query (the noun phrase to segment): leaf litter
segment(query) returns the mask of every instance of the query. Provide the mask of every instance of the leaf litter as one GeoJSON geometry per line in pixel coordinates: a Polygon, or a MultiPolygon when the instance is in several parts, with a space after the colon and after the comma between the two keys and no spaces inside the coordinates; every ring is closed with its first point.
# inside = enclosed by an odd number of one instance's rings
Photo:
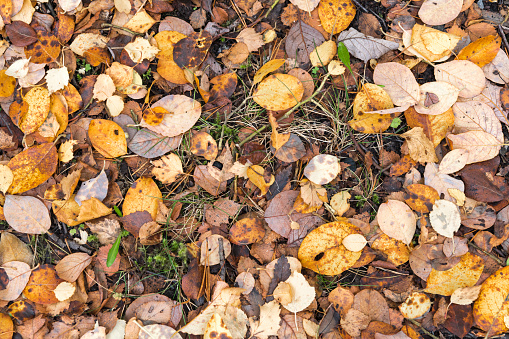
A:
{"type": "Polygon", "coordinates": [[[0,245],[0,288],[2,337],[73,338],[166,338],[190,335],[231,338],[310,337],[410,338],[477,335],[488,337],[509,332],[509,311],[506,262],[509,249],[507,164],[504,145],[509,103],[507,30],[501,20],[506,10],[501,4],[485,5],[454,0],[426,1],[410,7],[398,0],[368,3],[346,0],[292,1],[269,4],[259,1],[146,2],[97,0],[89,2],[63,0],[39,3],[35,8],[30,1],[6,2],[0,11],[6,35],[0,46],[0,152],[0,218],[3,223],[0,245]]]}

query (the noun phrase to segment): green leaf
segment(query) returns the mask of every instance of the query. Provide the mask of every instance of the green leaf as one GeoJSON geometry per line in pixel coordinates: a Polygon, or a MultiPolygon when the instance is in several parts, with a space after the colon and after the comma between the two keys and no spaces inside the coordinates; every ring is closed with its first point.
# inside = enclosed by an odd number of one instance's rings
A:
{"type": "Polygon", "coordinates": [[[343,42],[338,42],[337,49],[337,51],[338,57],[343,64],[348,68],[350,72],[352,72],[350,64],[350,56],[349,52],[347,48],[344,44],[343,42]]]}
{"type": "Polygon", "coordinates": [[[117,207],[119,206],[114,205],[113,208],[116,213],[119,217],[122,217],[123,215],[119,208],[117,207]]]}
{"type": "Polygon", "coordinates": [[[117,238],[116,240],[108,252],[108,254],[106,264],[107,267],[111,267],[113,264],[114,263],[119,251],[119,248],[122,236],[122,233],[120,233],[117,238]]]}
{"type": "Polygon", "coordinates": [[[390,127],[395,128],[399,127],[402,122],[402,120],[398,117],[397,117],[393,119],[391,123],[390,127]]]}

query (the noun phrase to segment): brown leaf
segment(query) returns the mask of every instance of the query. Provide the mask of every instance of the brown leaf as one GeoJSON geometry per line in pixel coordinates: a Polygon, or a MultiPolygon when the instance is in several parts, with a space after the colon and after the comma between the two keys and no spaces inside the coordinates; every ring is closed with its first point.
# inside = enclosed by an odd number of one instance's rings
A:
{"type": "Polygon", "coordinates": [[[85,253],[74,253],[68,255],[60,260],[55,267],[56,272],[57,272],[59,277],[69,282],[75,282],[79,276],[92,261],[92,257],[85,253]]]}
{"type": "Polygon", "coordinates": [[[35,30],[29,25],[24,22],[20,21],[15,21],[5,27],[7,36],[8,36],[12,44],[16,46],[23,47],[27,46],[37,41],[37,35],[35,30]]]}

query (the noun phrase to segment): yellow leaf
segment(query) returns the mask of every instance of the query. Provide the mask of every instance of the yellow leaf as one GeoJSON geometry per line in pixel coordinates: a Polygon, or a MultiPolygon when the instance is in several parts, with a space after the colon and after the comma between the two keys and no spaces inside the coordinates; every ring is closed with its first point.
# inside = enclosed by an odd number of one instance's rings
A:
{"type": "Polygon", "coordinates": [[[255,85],[262,81],[265,76],[270,73],[278,69],[284,64],[286,60],[284,59],[274,59],[264,64],[256,73],[253,79],[253,85],[255,85]]]}
{"type": "Polygon", "coordinates": [[[118,124],[110,120],[99,119],[95,119],[90,122],[88,133],[91,142],[95,149],[102,155],[107,158],[115,158],[127,154],[127,143],[124,131],[122,129],[118,124]]]}
{"type": "Polygon", "coordinates": [[[271,75],[263,80],[253,94],[253,100],[265,109],[277,111],[291,108],[297,104],[302,99],[304,92],[304,88],[301,82],[296,77],[286,74],[277,73],[272,75],[271,75]]]}
{"type": "Polygon", "coordinates": [[[156,218],[158,209],[158,203],[162,196],[161,192],[155,182],[151,178],[141,177],[132,184],[127,193],[123,205],[123,209],[122,211],[124,216],[139,211],[148,211],[154,219],[156,218]]]}
{"type": "Polygon", "coordinates": [[[455,59],[460,60],[468,60],[472,62],[481,67],[489,63],[495,58],[497,54],[500,49],[502,39],[498,36],[488,35],[490,36],[483,37],[471,43],[462,49],[455,59]]]}
{"type": "Polygon", "coordinates": [[[432,162],[438,162],[433,143],[427,138],[423,131],[423,128],[419,127],[415,127],[401,135],[407,141],[409,152],[411,157],[414,161],[423,163],[432,162]]]}
{"type": "Polygon", "coordinates": [[[225,339],[231,339],[232,335],[224,323],[220,315],[216,313],[214,313],[208,322],[205,331],[204,335],[204,339],[220,338],[225,339]]]}
{"type": "Polygon", "coordinates": [[[249,179],[254,185],[260,189],[261,193],[262,196],[266,194],[268,190],[269,187],[274,183],[275,179],[275,178],[271,173],[269,181],[267,182],[264,177],[264,168],[258,165],[252,165],[254,166],[250,166],[247,170],[247,175],[249,179]]]}
{"type": "Polygon", "coordinates": [[[479,257],[470,253],[466,253],[461,257],[461,261],[449,270],[441,271],[433,269],[428,277],[425,292],[435,294],[439,294],[445,296],[450,296],[453,292],[459,288],[474,286],[476,284],[480,277],[484,267],[484,261],[479,257]]]}

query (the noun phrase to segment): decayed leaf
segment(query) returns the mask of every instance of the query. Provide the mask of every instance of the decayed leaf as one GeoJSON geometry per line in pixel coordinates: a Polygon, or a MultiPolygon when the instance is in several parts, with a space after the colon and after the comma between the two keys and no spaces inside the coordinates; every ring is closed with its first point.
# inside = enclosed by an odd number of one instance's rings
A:
{"type": "Polygon", "coordinates": [[[93,98],[98,100],[99,101],[105,101],[108,97],[112,96],[115,91],[115,85],[112,79],[109,75],[105,74],[100,74],[97,78],[94,86],[93,93],[93,98]]]}
{"type": "Polygon", "coordinates": [[[168,326],[159,324],[154,324],[145,326],[140,330],[138,338],[141,339],[163,338],[167,338],[182,339],[182,336],[176,331],[172,328],[168,326]]]}
{"type": "Polygon", "coordinates": [[[122,129],[118,124],[110,120],[99,119],[95,119],[90,122],[88,131],[88,135],[93,146],[102,155],[107,158],[114,158],[127,154],[127,143],[124,131],[122,129]]]}
{"type": "Polygon", "coordinates": [[[416,225],[416,219],[414,214],[410,208],[403,202],[395,200],[388,200],[388,202],[381,204],[378,210],[377,219],[379,225],[382,231],[389,236],[395,239],[403,241],[407,246],[411,242],[415,233],[416,225]]]}
{"type": "Polygon", "coordinates": [[[346,192],[347,191],[343,191],[336,194],[331,198],[330,203],[331,207],[334,209],[336,215],[338,216],[342,216],[350,207],[349,200],[351,197],[350,193],[346,192]]]}
{"type": "Polygon", "coordinates": [[[12,261],[4,264],[2,266],[9,278],[9,282],[5,290],[0,290],[0,299],[2,300],[11,301],[15,300],[20,296],[28,282],[32,271],[27,263],[16,261],[12,261]]]}
{"type": "Polygon", "coordinates": [[[431,225],[436,232],[441,235],[449,238],[453,238],[455,232],[460,228],[461,224],[461,218],[458,206],[452,202],[445,200],[437,200],[434,204],[429,216],[431,225]]]}
{"type": "Polygon", "coordinates": [[[13,182],[14,176],[11,170],[8,166],[4,165],[0,165],[0,192],[4,193],[5,196],[5,194],[13,182]]]}
{"type": "Polygon", "coordinates": [[[261,34],[257,33],[255,29],[250,27],[244,29],[237,35],[236,39],[237,41],[245,44],[248,48],[249,52],[256,52],[260,47],[264,45],[263,39],[261,34]]]}
{"type": "Polygon", "coordinates": [[[468,305],[474,302],[479,296],[482,286],[483,285],[478,285],[480,286],[465,287],[456,289],[451,296],[451,303],[461,305],[468,305]]]}
{"type": "Polygon", "coordinates": [[[53,265],[44,264],[34,269],[23,292],[27,299],[40,304],[52,304],[59,301],[56,297],[54,291],[55,289],[63,280],[59,278],[53,265]]]}
{"type": "Polygon", "coordinates": [[[433,269],[428,277],[425,292],[435,294],[439,294],[445,296],[450,296],[453,292],[459,288],[475,286],[480,277],[484,267],[483,259],[471,253],[466,253],[461,257],[461,261],[449,270],[441,271],[433,269]]]}
{"type": "Polygon", "coordinates": [[[39,199],[29,196],[8,195],[5,197],[4,212],[5,218],[11,227],[17,231],[22,233],[35,234],[43,234],[47,232],[51,226],[51,222],[48,210],[44,204],[39,199]]]}
{"type": "Polygon", "coordinates": [[[372,111],[390,109],[394,107],[388,92],[379,86],[373,84],[365,83],[355,97],[353,105],[353,112],[354,118],[347,123],[357,131],[364,133],[378,133],[383,132],[389,128],[392,121],[397,115],[395,114],[364,113],[372,111]]]}
{"type": "Polygon", "coordinates": [[[197,122],[201,114],[201,106],[199,102],[193,99],[183,95],[168,95],[159,100],[152,105],[151,108],[162,107],[170,114],[165,114],[161,123],[155,126],[148,124],[143,118],[140,124],[143,127],[168,137],[174,137],[187,131],[197,122]]]}
{"type": "Polygon", "coordinates": [[[283,307],[291,312],[296,313],[303,310],[309,306],[315,297],[315,288],[309,285],[305,277],[301,273],[294,271],[290,277],[285,282],[290,285],[291,290],[293,291],[292,295],[292,299],[290,303],[283,305],[283,307]]]}
{"type": "Polygon", "coordinates": [[[159,207],[159,200],[162,199],[162,194],[155,182],[151,178],[141,177],[134,182],[126,194],[122,209],[123,214],[124,216],[139,211],[148,211],[155,221],[157,214],[159,207]]]}
{"type": "Polygon", "coordinates": [[[403,316],[408,319],[413,319],[418,318],[422,316],[429,311],[431,306],[431,302],[429,298],[426,294],[419,292],[414,292],[398,307],[403,316]]]}
{"type": "Polygon", "coordinates": [[[157,22],[144,10],[139,10],[124,26],[124,27],[138,33],[145,33],[157,22]]]}
{"type": "Polygon", "coordinates": [[[485,87],[485,79],[483,71],[479,66],[467,60],[454,60],[449,62],[443,63],[435,66],[434,71],[436,81],[444,81],[454,86],[459,89],[459,96],[463,98],[471,98],[481,93],[485,87]]]}
{"type": "Polygon", "coordinates": [[[298,212],[303,213],[309,213],[311,212],[301,210],[300,201],[299,196],[307,207],[314,209],[313,208],[319,209],[318,208],[323,205],[323,202],[328,202],[326,189],[319,185],[317,185],[306,179],[301,182],[301,192],[294,205],[294,209],[298,212]]]}
{"type": "Polygon", "coordinates": [[[353,56],[367,63],[371,59],[377,59],[386,53],[390,51],[398,49],[399,45],[397,42],[380,39],[365,35],[352,27],[347,30],[340,33],[337,40],[339,42],[343,42],[349,51],[353,56]]]}
{"type": "Polygon", "coordinates": [[[217,144],[213,137],[208,133],[204,131],[200,131],[192,136],[191,141],[191,145],[190,149],[192,153],[198,156],[203,156],[207,160],[212,160],[216,158],[218,154],[218,149],[217,144]]]}
{"type": "Polygon", "coordinates": [[[490,336],[506,332],[509,330],[504,321],[505,317],[509,316],[509,300],[507,300],[507,295],[509,292],[509,265],[498,270],[489,277],[483,282],[479,296],[473,307],[473,313],[476,325],[484,331],[489,331],[488,335],[490,336]]]}
{"type": "Polygon", "coordinates": [[[420,19],[426,24],[432,26],[442,25],[452,21],[460,14],[463,5],[463,1],[457,0],[445,0],[433,1],[429,0],[424,2],[419,10],[418,14],[420,19]]]}
{"type": "Polygon", "coordinates": [[[502,143],[504,139],[502,131],[502,127],[500,122],[493,110],[490,106],[480,101],[470,100],[472,101],[458,102],[453,105],[453,110],[455,119],[454,124],[454,134],[464,133],[470,131],[481,131],[492,134],[496,138],[502,143]]]}
{"type": "Polygon", "coordinates": [[[124,46],[124,50],[126,50],[128,54],[132,61],[136,63],[140,63],[144,60],[149,60],[149,61],[153,60],[159,51],[159,48],[155,47],[150,44],[148,40],[138,36],[133,43],[131,42],[124,46]]]}
{"type": "Polygon", "coordinates": [[[304,11],[310,12],[314,10],[318,5],[320,1],[321,0],[291,0],[290,2],[296,6],[300,9],[304,11]]]}
{"type": "Polygon", "coordinates": [[[232,337],[231,333],[225,325],[221,318],[219,314],[214,313],[211,318],[208,322],[204,334],[204,339],[209,339],[218,337],[226,339],[231,339],[232,337]]]}
{"type": "Polygon", "coordinates": [[[301,82],[296,77],[286,74],[276,73],[265,78],[258,86],[253,95],[253,100],[265,109],[275,111],[288,109],[293,107],[302,99],[304,92],[304,88],[301,82]]]}
{"type": "Polygon", "coordinates": [[[448,175],[439,172],[439,165],[432,163],[427,163],[425,169],[424,176],[425,184],[431,186],[442,196],[443,193],[444,199],[455,202],[455,199],[450,196],[447,189],[457,189],[462,192],[464,192],[465,188],[463,181],[454,178],[448,175]]]}
{"type": "Polygon", "coordinates": [[[25,134],[29,134],[34,132],[43,124],[47,117],[49,113],[50,107],[50,98],[49,93],[47,89],[43,87],[34,87],[24,96],[23,101],[28,105],[28,109],[19,122],[18,126],[25,134]]]}
{"type": "Polygon", "coordinates": [[[403,33],[403,42],[407,51],[419,58],[425,59],[431,62],[438,61],[444,61],[450,56],[456,45],[460,41],[461,37],[457,35],[446,33],[433,28],[417,24],[415,24],[412,29],[411,33],[405,30],[403,33]]]}
{"type": "Polygon", "coordinates": [[[336,275],[341,273],[354,265],[356,261],[360,258],[361,252],[353,252],[346,249],[342,242],[344,238],[351,234],[360,233],[354,225],[346,222],[334,222],[322,225],[310,232],[303,240],[299,248],[298,257],[303,266],[323,275],[336,275]]]}
{"type": "Polygon", "coordinates": [[[60,161],[64,163],[68,163],[70,161],[74,158],[73,150],[73,146],[78,144],[78,140],[71,140],[73,139],[63,142],[60,146],[58,152],[58,157],[60,161]]]}
{"type": "Polygon", "coordinates": [[[169,184],[174,182],[178,176],[184,174],[181,161],[179,157],[174,153],[170,153],[169,155],[164,156],[159,160],[152,161],[152,164],[155,166],[152,171],[156,178],[164,184],[169,184]]]}
{"type": "Polygon", "coordinates": [[[249,318],[249,322],[251,330],[252,335],[258,338],[262,339],[266,339],[270,336],[276,336],[280,327],[280,321],[274,321],[274,319],[279,319],[280,312],[280,308],[278,303],[274,300],[260,306],[260,315],[258,320],[256,320],[252,317],[249,318]]]}
{"type": "MultiPolygon", "coordinates": [[[[265,229],[263,223],[261,219],[248,217],[249,218],[243,218],[235,222],[235,224],[230,228],[229,232],[230,236],[229,238],[232,243],[239,245],[245,245],[253,243],[262,240],[265,234],[265,229]]],[[[0,244],[1,247],[1,241],[0,244]]]]}
{"type": "Polygon", "coordinates": [[[349,0],[333,0],[329,1],[320,1],[320,4],[318,6],[318,13],[322,27],[329,33],[336,34],[341,32],[349,26],[356,14],[356,8],[354,4],[349,0]]]}
{"type": "MultiPolygon", "coordinates": [[[[11,96],[14,92],[16,85],[16,79],[12,76],[10,75],[14,75],[11,69],[10,67],[9,69],[0,71],[0,81],[2,81],[0,85],[0,97],[7,97],[11,96]],[[11,72],[7,73],[10,69],[11,71],[11,72]]],[[[27,71],[28,73],[28,69],[27,67],[27,71]]]]}
{"type": "Polygon", "coordinates": [[[410,251],[408,246],[403,242],[390,237],[384,234],[382,234],[370,245],[373,250],[379,251],[387,255],[387,261],[397,266],[401,265],[409,261],[410,257],[410,251]]]}
{"type": "Polygon", "coordinates": [[[309,62],[309,56],[315,47],[322,44],[325,40],[322,34],[316,29],[300,20],[299,20],[293,24],[286,37],[285,49],[288,56],[295,58],[300,65],[303,65],[309,62]]]}
{"type": "Polygon", "coordinates": [[[341,327],[350,335],[354,337],[360,337],[361,331],[367,328],[370,322],[369,317],[360,311],[353,308],[350,308],[346,313],[344,317],[341,318],[341,327]]]}
{"type": "Polygon", "coordinates": [[[102,201],[106,198],[108,191],[108,184],[109,184],[107,176],[103,168],[98,176],[87,181],[83,182],[74,199],[80,206],[84,200],[87,200],[93,197],[101,201],[102,201]]]}
{"type": "Polygon", "coordinates": [[[481,67],[491,62],[495,58],[498,53],[502,41],[500,36],[488,35],[490,36],[483,37],[471,43],[462,49],[455,59],[460,60],[468,60],[481,67]]]}
{"type": "Polygon", "coordinates": [[[220,256],[219,251],[220,250],[219,243],[220,239],[223,244],[223,257],[226,258],[230,255],[231,251],[231,245],[229,241],[220,235],[215,234],[208,237],[202,242],[201,251],[201,256],[200,261],[202,265],[206,265],[210,266],[220,264],[220,256]]]}
{"type": "Polygon", "coordinates": [[[422,127],[415,127],[408,131],[400,135],[407,141],[409,152],[411,157],[414,161],[423,163],[432,162],[438,162],[438,159],[436,155],[434,145],[427,137],[424,133],[422,127]]]}
{"type": "Polygon", "coordinates": [[[79,276],[84,270],[91,262],[93,258],[85,253],[73,253],[68,255],[61,259],[55,267],[55,269],[59,277],[69,282],[75,282],[79,276]]]}
{"type": "Polygon", "coordinates": [[[435,82],[429,82],[420,86],[420,99],[417,105],[414,107],[417,112],[421,114],[429,114],[433,115],[442,114],[452,107],[452,106],[457,100],[460,90],[449,83],[442,81],[437,81],[435,82]]]}
{"type": "Polygon", "coordinates": [[[304,169],[304,175],[312,182],[317,185],[323,185],[328,183],[335,179],[340,172],[341,168],[340,168],[338,159],[335,156],[322,154],[316,156],[308,163],[304,169]]]}

